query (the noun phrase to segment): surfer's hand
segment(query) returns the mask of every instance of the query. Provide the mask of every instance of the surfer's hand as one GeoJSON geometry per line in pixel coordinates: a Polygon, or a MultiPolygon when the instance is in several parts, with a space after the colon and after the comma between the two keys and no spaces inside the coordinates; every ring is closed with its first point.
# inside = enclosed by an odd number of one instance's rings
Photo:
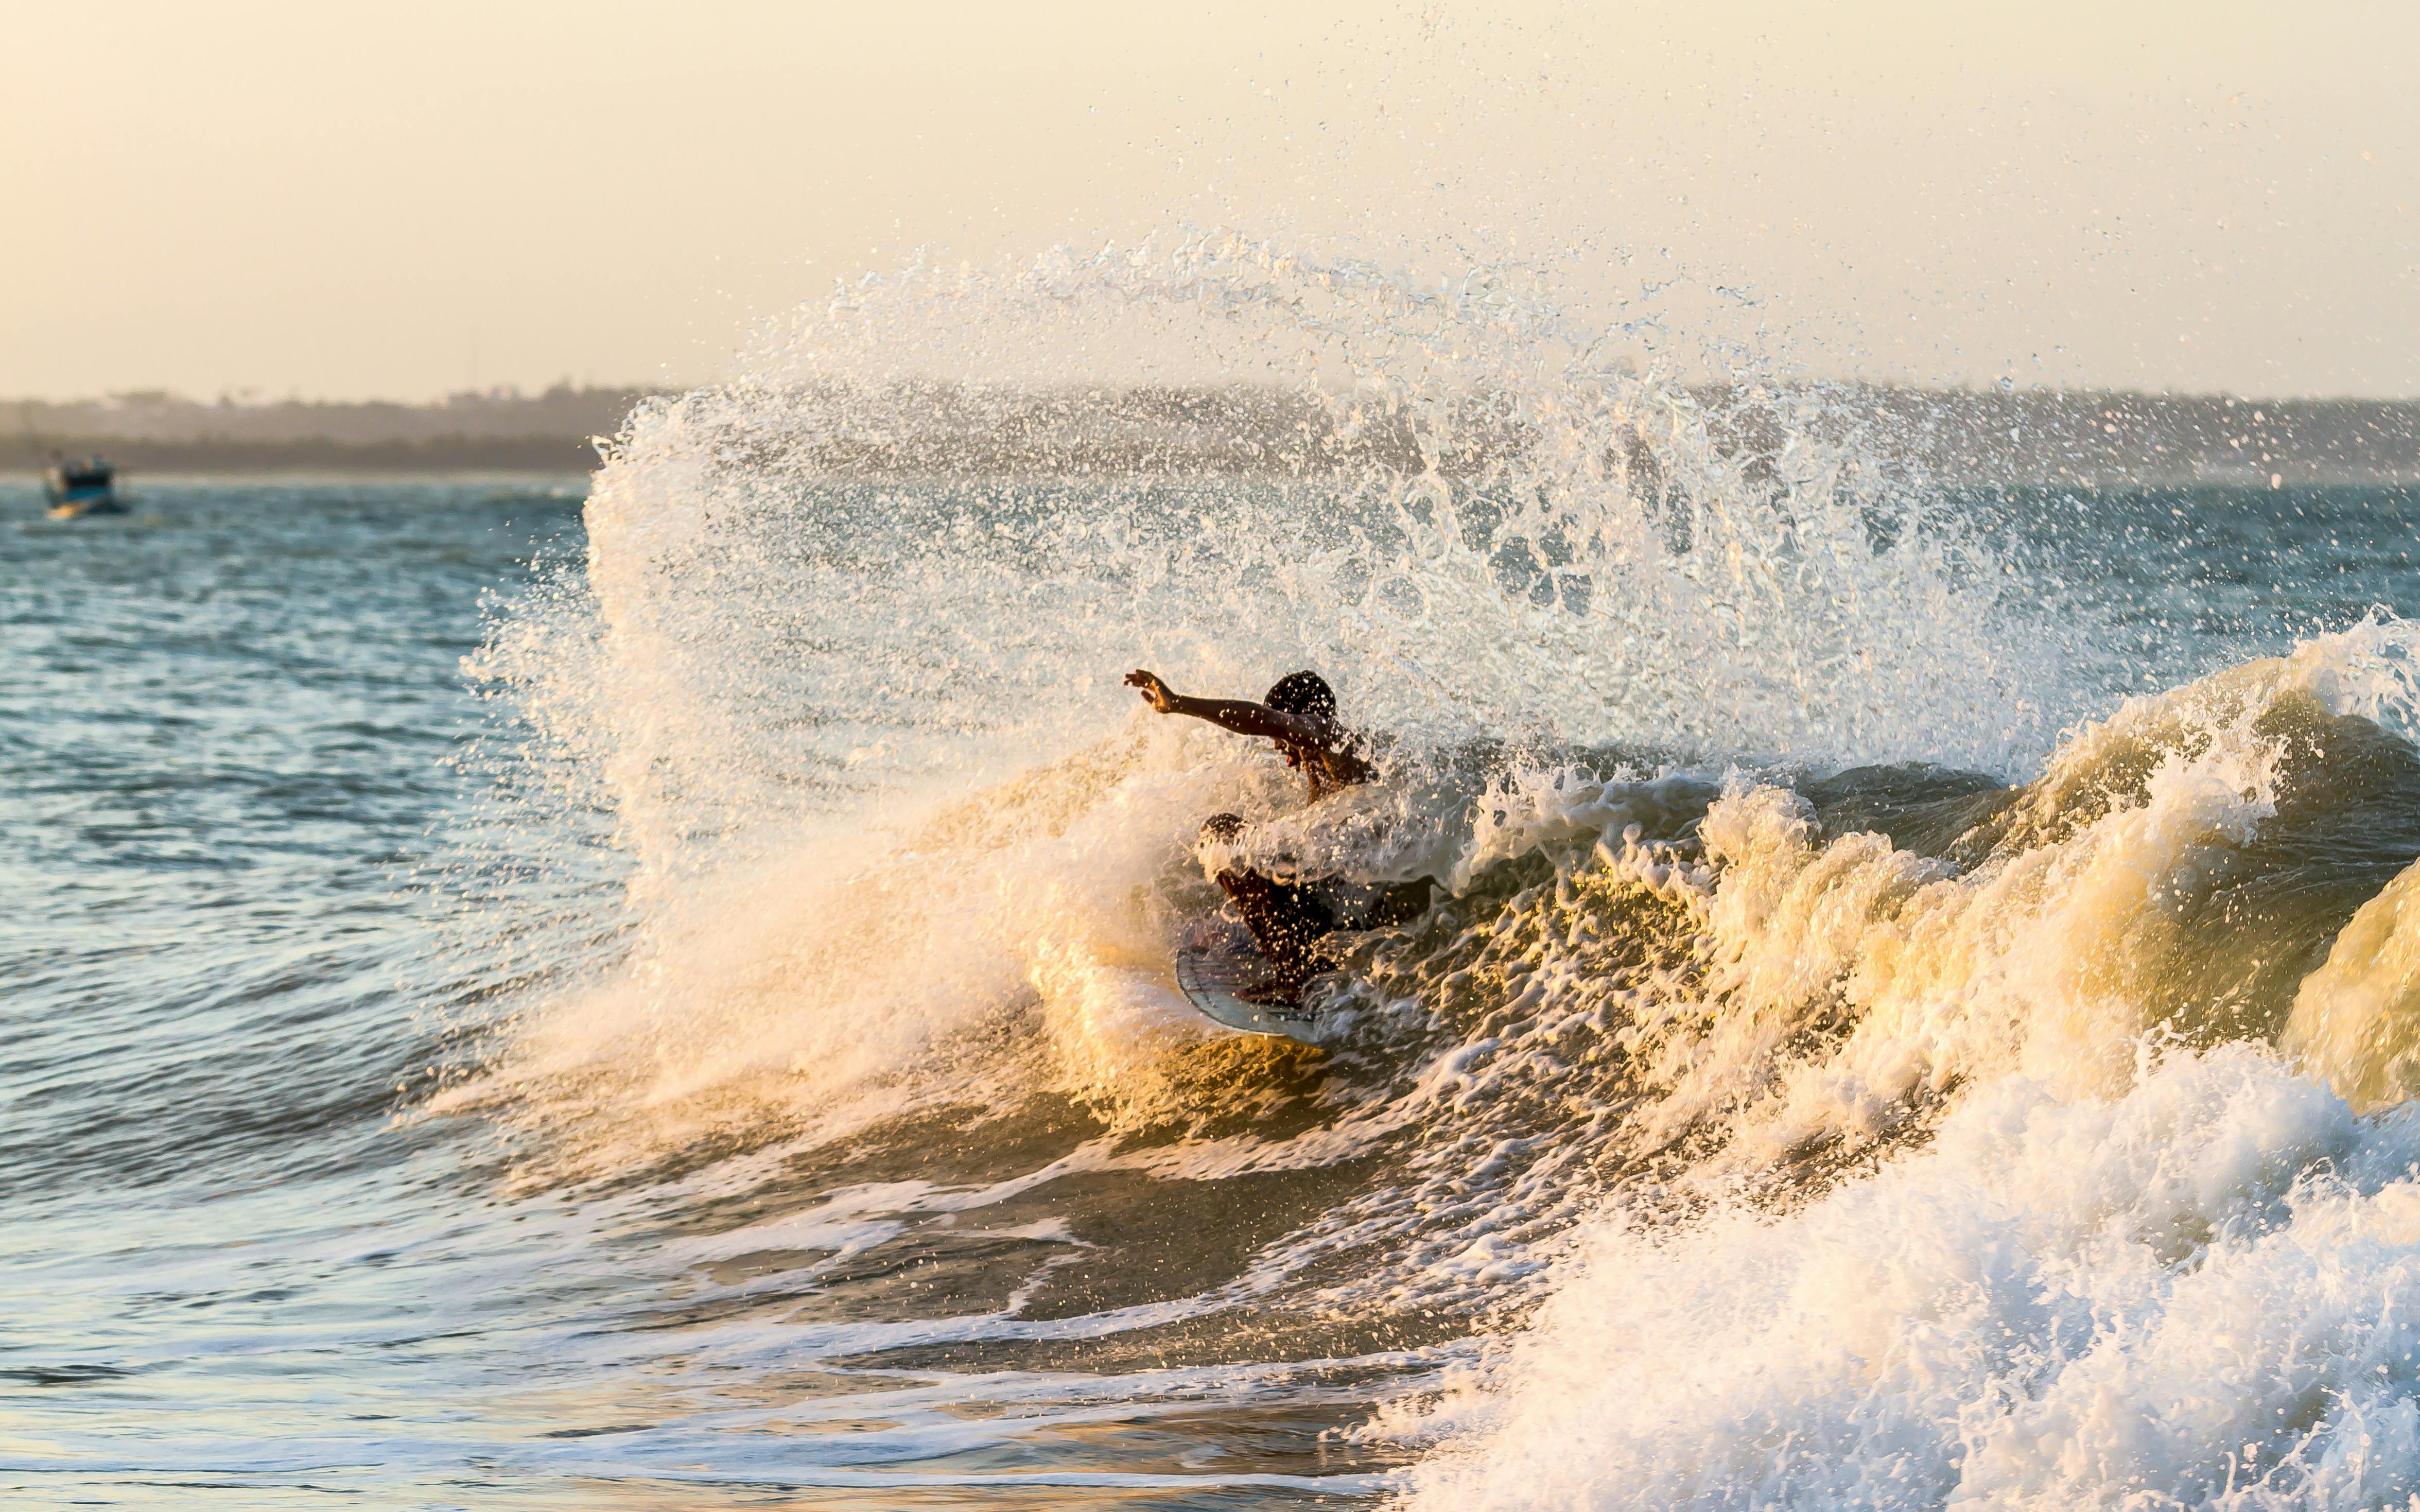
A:
{"type": "Polygon", "coordinates": [[[1136,688],[1144,701],[1159,713],[1168,713],[1174,710],[1178,696],[1155,674],[1149,671],[1138,669],[1127,674],[1124,680],[1125,685],[1136,688]]]}

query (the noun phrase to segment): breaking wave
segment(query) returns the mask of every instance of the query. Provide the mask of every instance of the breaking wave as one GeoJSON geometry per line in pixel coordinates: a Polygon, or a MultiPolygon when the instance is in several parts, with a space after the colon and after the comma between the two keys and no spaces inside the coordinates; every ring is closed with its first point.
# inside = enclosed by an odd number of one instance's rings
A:
{"type": "Polygon", "coordinates": [[[2420,1370],[2396,1303],[2420,1243],[2408,872],[2420,849],[2413,631],[2381,613],[2268,656],[2204,656],[2157,694],[2118,696],[2095,616],[2017,574],[1992,533],[1810,385],[1687,386],[1507,273],[1429,286],[1221,234],[996,274],[923,267],[841,291],[768,335],[743,380],[644,408],[613,446],[588,507],[588,559],[500,617],[478,664],[538,738],[513,792],[531,832],[571,833],[549,813],[610,817],[618,964],[520,1012],[432,1109],[487,1108],[513,1127],[524,1182],[658,1182],[746,1296],[825,1297],[871,1255],[916,1253],[963,1307],[936,1319],[891,1270],[853,1291],[862,1316],[926,1319],[890,1335],[750,1334],[747,1349],[971,1373],[1312,1363],[1376,1382],[1342,1446],[1409,1468],[1388,1484],[1419,1505],[1798,1505],[2372,1504],[2420,1487],[2420,1370]],[[1313,1052],[1220,1035],[1189,1011],[1169,974],[1172,942],[1219,900],[1193,856],[1194,827],[1221,809],[1304,869],[1437,881],[1443,901],[1415,923],[1333,941],[1313,1052]],[[1319,667],[1379,743],[1384,785],[1309,812],[1282,767],[1229,738],[1140,711],[1118,678],[1141,664],[1188,691],[1249,694],[1295,666],[1319,667]],[[949,1225],[998,1209],[982,1256],[949,1225]]]}

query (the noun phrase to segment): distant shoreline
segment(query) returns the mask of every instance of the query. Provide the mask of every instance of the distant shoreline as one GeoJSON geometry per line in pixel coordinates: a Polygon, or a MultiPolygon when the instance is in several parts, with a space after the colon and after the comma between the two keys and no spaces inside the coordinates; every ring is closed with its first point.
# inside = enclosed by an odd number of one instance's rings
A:
{"type": "MultiPolygon", "coordinates": [[[[2097,392],[1925,390],[1848,384],[1810,386],[1824,402],[1788,420],[1765,392],[1704,387],[1682,392],[1703,414],[1719,451],[1769,468],[1802,422],[1822,441],[1858,436],[1869,459],[1944,485],[2237,487],[2420,483],[2420,400],[2245,399],[2097,392]]],[[[1417,433],[1409,413],[1356,417],[1349,427],[1314,396],[1247,385],[1016,391],[930,385],[904,427],[876,405],[875,426],[856,424],[847,390],[799,388],[791,418],[750,438],[769,460],[841,477],[1058,475],[1310,475],[1370,465],[1473,476],[1528,440],[1527,427],[1474,401],[1447,448],[1417,433]]],[[[287,403],[204,405],[161,394],[59,403],[27,400],[0,405],[0,476],[37,474],[55,456],[101,455],[133,479],[145,475],[592,474],[644,391],[564,387],[537,395],[461,395],[437,405],[287,403]]]]}
{"type": "Polygon", "coordinates": [[[53,451],[71,457],[99,454],[128,474],[246,475],[307,473],[387,475],[497,472],[587,475],[600,464],[596,446],[589,439],[559,436],[468,436],[363,442],[324,440],[155,440],[107,435],[41,437],[0,436],[0,474],[36,474],[47,467],[53,451]]]}
{"type": "Polygon", "coordinates": [[[163,391],[132,392],[93,399],[0,401],[0,473],[41,471],[54,456],[100,455],[130,474],[441,474],[496,471],[588,474],[599,465],[595,438],[613,436],[651,391],[629,387],[574,387],[566,382],[534,395],[508,389],[458,394],[429,405],[377,401],[197,401],[163,391]]]}

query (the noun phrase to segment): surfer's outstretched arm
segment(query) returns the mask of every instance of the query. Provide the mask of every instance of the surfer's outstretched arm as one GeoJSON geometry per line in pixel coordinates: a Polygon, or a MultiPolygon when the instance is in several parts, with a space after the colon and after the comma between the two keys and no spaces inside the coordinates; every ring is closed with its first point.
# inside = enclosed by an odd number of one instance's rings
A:
{"type": "Polygon", "coordinates": [[[1248,737],[1279,740],[1321,749],[1339,743],[1342,733],[1332,721],[1320,716],[1290,713],[1247,700],[1191,697],[1177,694],[1154,673],[1137,669],[1125,678],[1157,713],[1193,716],[1248,737]]]}

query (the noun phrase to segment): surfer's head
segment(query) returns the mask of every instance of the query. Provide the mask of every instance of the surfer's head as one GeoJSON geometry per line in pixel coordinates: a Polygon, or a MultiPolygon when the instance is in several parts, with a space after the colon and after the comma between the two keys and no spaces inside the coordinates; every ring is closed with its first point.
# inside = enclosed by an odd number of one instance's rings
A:
{"type": "Polygon", "coordinates": [[[1269,688],[1263,700],[1266,707],[1286,713],[1335,718],[1338,705],[1333,690],[1316,672],[1305,670],[1288,673],[1269,688]]]}
{"type": "MultiPolygon", "coordinates": [[[[1335,720],[1338,705],[1332,689],[1317,673],[1306,670],[1287,674],[1269,688],[1263,700],[1268,708],[1289,714],[1312,716],[1335,720]]],[[[1283,739],[1271,741],[1291,768],[1300,769],[1310,750],[1283,739]]]]}

